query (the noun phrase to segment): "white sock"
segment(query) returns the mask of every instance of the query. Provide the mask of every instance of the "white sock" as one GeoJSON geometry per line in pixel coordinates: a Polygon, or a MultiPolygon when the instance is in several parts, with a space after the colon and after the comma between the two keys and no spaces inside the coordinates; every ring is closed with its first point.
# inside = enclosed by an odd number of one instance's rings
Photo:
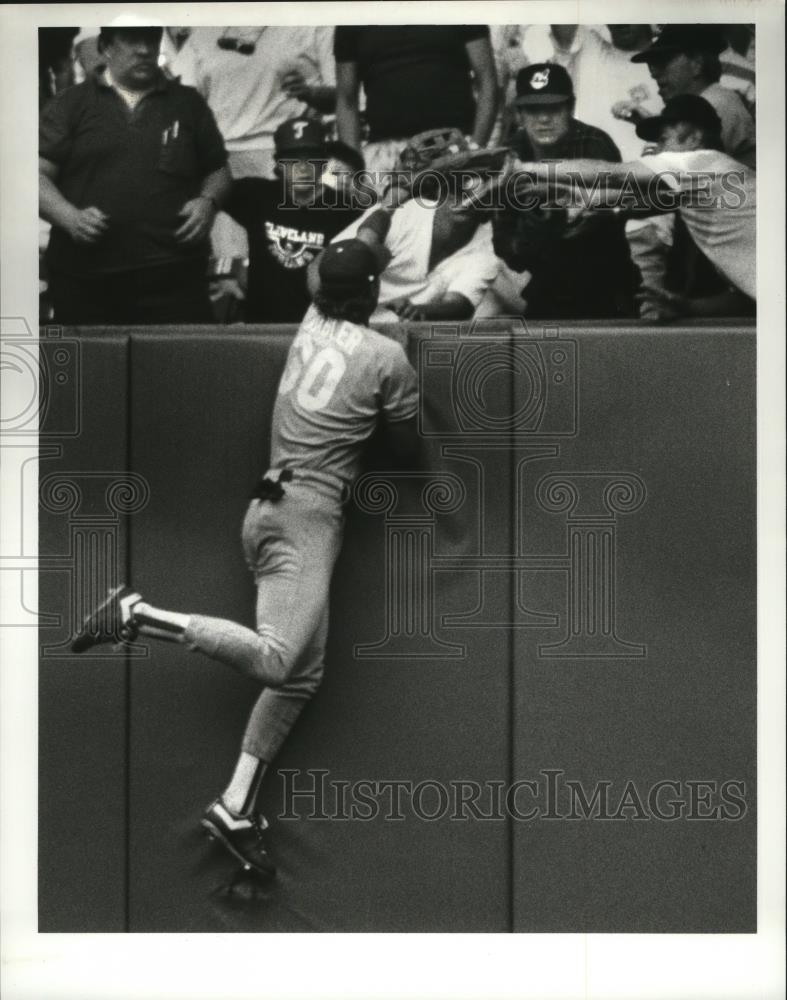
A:
{"type": "Polygon", "coordinates": [[[238,817],[228,810],[220,798],[214,807],[215,811],[219,814],[226,825],[231,829],[235,829],[244,828],[250,826],[251,821],[245,817],[238,817]]]}
{"type": "Polygon", "coordinates": [[[158,609],[139,599],[138,595],[134,595],[137,599],[132,608],[133,617],[139,629],[140,634],[169,641],[184,642],[184,632],[188,625],[190,616],[185,614],[158,609]]]}
{"type": "Polygon", "coordinates": [[[244,751],[240,755],[230,782],[222,795],[221,800],[226,808],[237,817],[247,816],[253,809],[260,783],[267,767],[267,763],[259,758],[244,751]]]}
{"type": "Polygon", "coordinates": [[[142,603],[141,595],[137,593],[129,593],[119,601],[121,616],[123,623],[127,623],[131,619],[134,607],[142,603]]]}

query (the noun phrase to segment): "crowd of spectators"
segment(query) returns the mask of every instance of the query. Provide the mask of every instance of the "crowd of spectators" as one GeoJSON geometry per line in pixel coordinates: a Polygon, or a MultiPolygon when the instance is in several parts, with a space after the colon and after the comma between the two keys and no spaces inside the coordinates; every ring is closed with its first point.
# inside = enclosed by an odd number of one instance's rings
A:
{"type": "Polygon", "coordinates": [[[106,28],[41,29],[39,42],[40,182],[42,318],[74,325],[129,323],[299,322],[313,293],[309,268],[330,241],[374,230],[390,254],[373,323],[513,314],[539,319],[636,319],[662,322],[685,316],[740,316],[754,313],[755,100],[754,31],[749,25],[290,26],[163,28],[118,21],[106,28]],[[412,184],[425,165],[451,181],[446,187],[412,184]],[[422,158],[433,140],[435,158],[422,158]]]}

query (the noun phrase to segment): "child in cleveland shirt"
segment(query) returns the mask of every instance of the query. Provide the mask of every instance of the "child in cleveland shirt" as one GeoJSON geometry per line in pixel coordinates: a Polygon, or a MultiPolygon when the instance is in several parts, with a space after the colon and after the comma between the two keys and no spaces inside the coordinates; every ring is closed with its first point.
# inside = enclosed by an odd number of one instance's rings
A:
{"type": "Polygon", "coordinates": [[[228,204],[223,208],[247,231],[249,250],[248,285],[244,320],[249,323],[299,323],[310,303],[306,282],[307,265],[342,231],[363,213],[340,190],[325,183],[322,173],[330,157],[319,123],[310,119],[291,119],[281,125],[274,135],[278,179],[271,180],[249,177],[235,181],[228,204]]]}

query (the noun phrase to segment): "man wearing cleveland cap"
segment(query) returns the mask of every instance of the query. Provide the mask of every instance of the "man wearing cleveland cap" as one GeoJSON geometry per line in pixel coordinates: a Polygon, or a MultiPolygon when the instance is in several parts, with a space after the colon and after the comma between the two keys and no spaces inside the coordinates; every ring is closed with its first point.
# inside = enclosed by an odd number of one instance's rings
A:
{"type": "MultiPolygon", "coordinates": [[[[572,219],[564,209],[547,210],[524,209],[513,203],[496,212],[493,220],[494,250],[507,266],[513,288],[519,290],[525,315],[537,319],[620,318],[633,315],[635,280],[622,220],[610,214],[592,219],[579,215],[572,219]]],[[[544,63],[528,66],[517,74],[516,114],[522,127],[510,144],[522,160],[533,162],[582,158],[620,162],[619,149],[605,132],[573,117],[575,98],[571,77],[559,64],[544,63]]]]}
{"type": "Polygon", "coordinates": [[[574,118],[575,95],[571,79],[566,70],[558,64],[543,63],[532,65],[520,71],[516,80],[515,110],[520,129],[512,139],[512,147],[522,160],[587,157],[620,161],[620,152],[604,130],[586,124],[574,118]]]}
{"type": "Polygon", "coordinates": [[[550,182],[555,192],[563,183],[569,191],[596,189],[608,203],[621,205],[621,191],[639,208],[656,212],[674,209],[684,222],[691,239],[725,280],[728,287],[752,300],[756,298],[755,230],[756,208],[755,174],[721,150],[721,122],[715,111],[705,99],[696,95],[682,94],[668,101],[660,115],[643,120],[637,126],[637,134],[645,140],[658,142],[657,152],[625,163],[616,164],[592,159],[563,160],[549,163],[518,163],[515,168],[526,184],[550,182]],[[665,199],[664,187],[670,188],[671,195],[665,199]]]}
{"type": "Polygon", "coordinates": [[[206,811],[201,825],[248,869],[268,878],[276,872],[265,845],[265,820],[255,812],[255,800],[263,776],[304,706],[321,683],[328,627],[329,584],[342,539],[344,507],[359,469],[362,450],[380,421],[385,425],[392,448],[399,460],[414,456],[416,449],[417,378],[400,344],[369,329],[366,323],[376,304],[383,253],[359,240],[346,240],[328,246],[319,263],[321,293],[307,312],[291,346],[273,412],[270,467],[255,491],[244,520],[242,537],[245,555],[257,586],[256,631],[227,620],[155,609],[127,586],[120,586],[89,616],[72,646],[76,653],[98,644],[141,636],[182,643],[236,669],[264,685],[249,718],[236,767],[227,788],[206,811]]]}
{"type": "Polygon", "coordinates": [[[646,62],[664,102],[685,94],[701,96],[713,106],[721,122],[722,149],[736,160],[751,168],[756,166],[756,137],[754,121],[739,95],[719,83],[722,73],[720,54],[726,46],[724,35],[718,26],[699,24],[667,24],[648,48],[634,55],[631,62],[646,62]]]}
{"type": "Polygon", "coordinates": [[[249,249],[248,284],[244,317],[247,323],[299,323],[309,303],[305,271],[314,257],[339,233],[360,215],[360,209],[348,207],[348,199],[340,198],[336,190],[324,186],[322,175],[330,157],[319,122],[305,118],[297,118],[281,123],[274,135],[277,181],[248,176],[235,182],[225,210],[246,229],[249,249]]]}

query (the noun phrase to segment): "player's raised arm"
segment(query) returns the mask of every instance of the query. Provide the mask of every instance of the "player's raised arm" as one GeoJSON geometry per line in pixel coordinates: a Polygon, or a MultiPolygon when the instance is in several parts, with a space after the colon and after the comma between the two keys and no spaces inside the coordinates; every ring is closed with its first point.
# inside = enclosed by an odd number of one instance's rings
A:
{"type": "MultiPolygon", "coordinates": [[[[391,211],[385,208],[379,208],[370,214],[360,225],[355,236],[373,250],[378,263],[378,274],[383,271],[391,259],[391,253],[385,245],[391,221],[391,211]]],[[[307,272],[307,287],[310,296],[313,300],[320,288],[319,266],[323,254],[319,254],[309,264],[307,272]]]]}
{"type": "Polygon", "coordinates": [[[391,252],[386,245],[386,239],[390,229],[392,211],[385,208],[379,208],[366,219],[358,229],[357,238],[368,245],[373,251],[377,259],[380,273],[384,270],[391,258],[391,252]]]}
{"type": "Polygon", "coordinates": [[[653,178],[653,172],[639,160],[617,163],[601,160],[577,158],[579,159],[546,161],[525,163],[517,160],[513,165],[512,176],[529,176],[535,183],[552,181],[569,182],[580,180],[587,184],[592,184],[597,178],[603,178],[613,185],[621,188],[627,183],[640,181],[645,182],[653,178]]]}
{"type": "Polygon", "coordinates": [[[587,210],[617,208],[649,214],[674,210],[675,206],[670,195],[673,186],[645,159],[620,163],[591,159],[558,160],[526,163],[517,160],[510,169],[505,191],[519,207],[530,207],[555,200],[587,210]]]}
{"type": "Polygon", "coordinates": [[[398,466],[413,469],[418,463],[421,440],[418,432],[417,417],[413,416],[412,418],[395,422],[386,422],[385,427],[386,439],[391,453],[398,466]]]}

